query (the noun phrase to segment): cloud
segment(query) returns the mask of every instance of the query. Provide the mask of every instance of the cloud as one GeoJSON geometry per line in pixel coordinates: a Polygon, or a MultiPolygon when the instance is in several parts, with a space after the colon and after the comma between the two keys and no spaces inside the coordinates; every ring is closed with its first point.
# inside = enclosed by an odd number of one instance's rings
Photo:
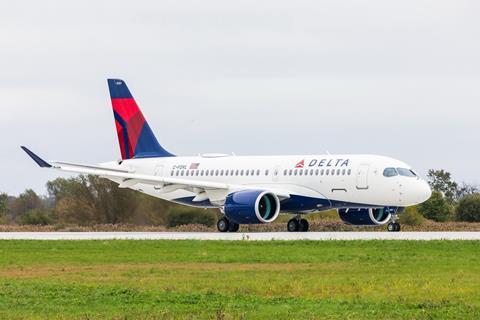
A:
{"type": "Polygon", "coordinates": [[[478,182],[480,171],[477,165],[479,136],[476,121],[479,117],[480,44],[477,33],[480,23],[476,15],[480,6],[470,1],[405,1],[397,2],[373,1],[206,1],[84,1],[80,2],[50,1],[20,1],[0,3],[0,37],[3,41],[0,56],[0,99],[1,103],[0,132],[3,143],[0,165],[5,168],[0,180],[0,190],[17,193],[30,186],[43,193],[46,180],[57,176],[56,172],[45,173],[27,159],[18,146],[24,144],[48,158],[94,163],[119,157],[105,78],[120,77],[127,81],[159,139],[172,152],[185,155],[203,152],[235,152],[239,154],[281,154],[339,152],[386,154],[406,161],[422,173],[431,168],[444,168],[453,172],[458,180],[478,182]]]}

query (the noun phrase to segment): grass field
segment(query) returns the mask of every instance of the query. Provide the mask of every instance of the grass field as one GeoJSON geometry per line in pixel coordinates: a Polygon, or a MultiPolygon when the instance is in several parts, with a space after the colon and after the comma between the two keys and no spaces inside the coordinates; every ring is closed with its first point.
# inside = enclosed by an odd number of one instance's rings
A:
{"type": "Polygon", "coordinates": [[[2,241],[0,245],[0,319],[198,319],[365,319],[480,319],[480,242],[454,241],[411,242],[407,241],[245,242],[158,241],[2,241]]]}

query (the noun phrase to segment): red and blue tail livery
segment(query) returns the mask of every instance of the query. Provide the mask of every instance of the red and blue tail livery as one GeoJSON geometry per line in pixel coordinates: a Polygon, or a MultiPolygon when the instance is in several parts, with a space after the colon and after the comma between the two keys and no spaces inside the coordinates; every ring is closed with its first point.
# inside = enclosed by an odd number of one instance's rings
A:
{"type": "Polygon", "coordinates": [[[124,81],[119,79],[108,79],[108,83],[113,110],[122,159],[165,157],[172,157],[174,155],[165,150],[158,142],[155,136],[147,122],[124,81]]]}

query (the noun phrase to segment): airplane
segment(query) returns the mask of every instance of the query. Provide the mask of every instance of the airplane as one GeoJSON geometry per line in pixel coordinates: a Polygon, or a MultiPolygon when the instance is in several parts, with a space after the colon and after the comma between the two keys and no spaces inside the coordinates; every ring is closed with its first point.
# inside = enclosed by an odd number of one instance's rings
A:
{"type": "Polygon", "coordinates": [[[339,154],[272,156],[238,156],[231,154],[205,154],[197,156],[177,156],[164,149],[159,143],[124,81],[119,79],[107,79],[121,155],[121,160],[89,165],[66,162],[47,162],[25,147],[21,147],[40,167],[103,177],[117,183],[119,188],[128,188],[172,202],[199,208],[218,208],[224,215],[216,224],[219,232],[237,232],[241,224],[267,224],[275,221],[280,213],[293,215],[286,227],[289,232],[306,232],[310,228],[305,216],[310,213],[335,209],[344,223],[356,226],[372,226],[387,225],[387,231],[400,232],[398,217],[406,207],[420,204],[431,197],[431,188],[410,166],[401,161],[386,156],[339,154]]]}

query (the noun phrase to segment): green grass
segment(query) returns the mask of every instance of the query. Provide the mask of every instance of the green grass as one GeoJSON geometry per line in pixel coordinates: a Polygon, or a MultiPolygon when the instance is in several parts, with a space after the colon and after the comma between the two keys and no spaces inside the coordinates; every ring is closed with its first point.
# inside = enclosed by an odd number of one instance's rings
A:
{"type": "Polygon", "coordinates": [[[198,319],[437,319],[480,319],[480,242],[460,241],[436,241],[428,242],[404,241],[246,242],[185,241],[1,241],[0,246],[0,319],[198,319]]]}

